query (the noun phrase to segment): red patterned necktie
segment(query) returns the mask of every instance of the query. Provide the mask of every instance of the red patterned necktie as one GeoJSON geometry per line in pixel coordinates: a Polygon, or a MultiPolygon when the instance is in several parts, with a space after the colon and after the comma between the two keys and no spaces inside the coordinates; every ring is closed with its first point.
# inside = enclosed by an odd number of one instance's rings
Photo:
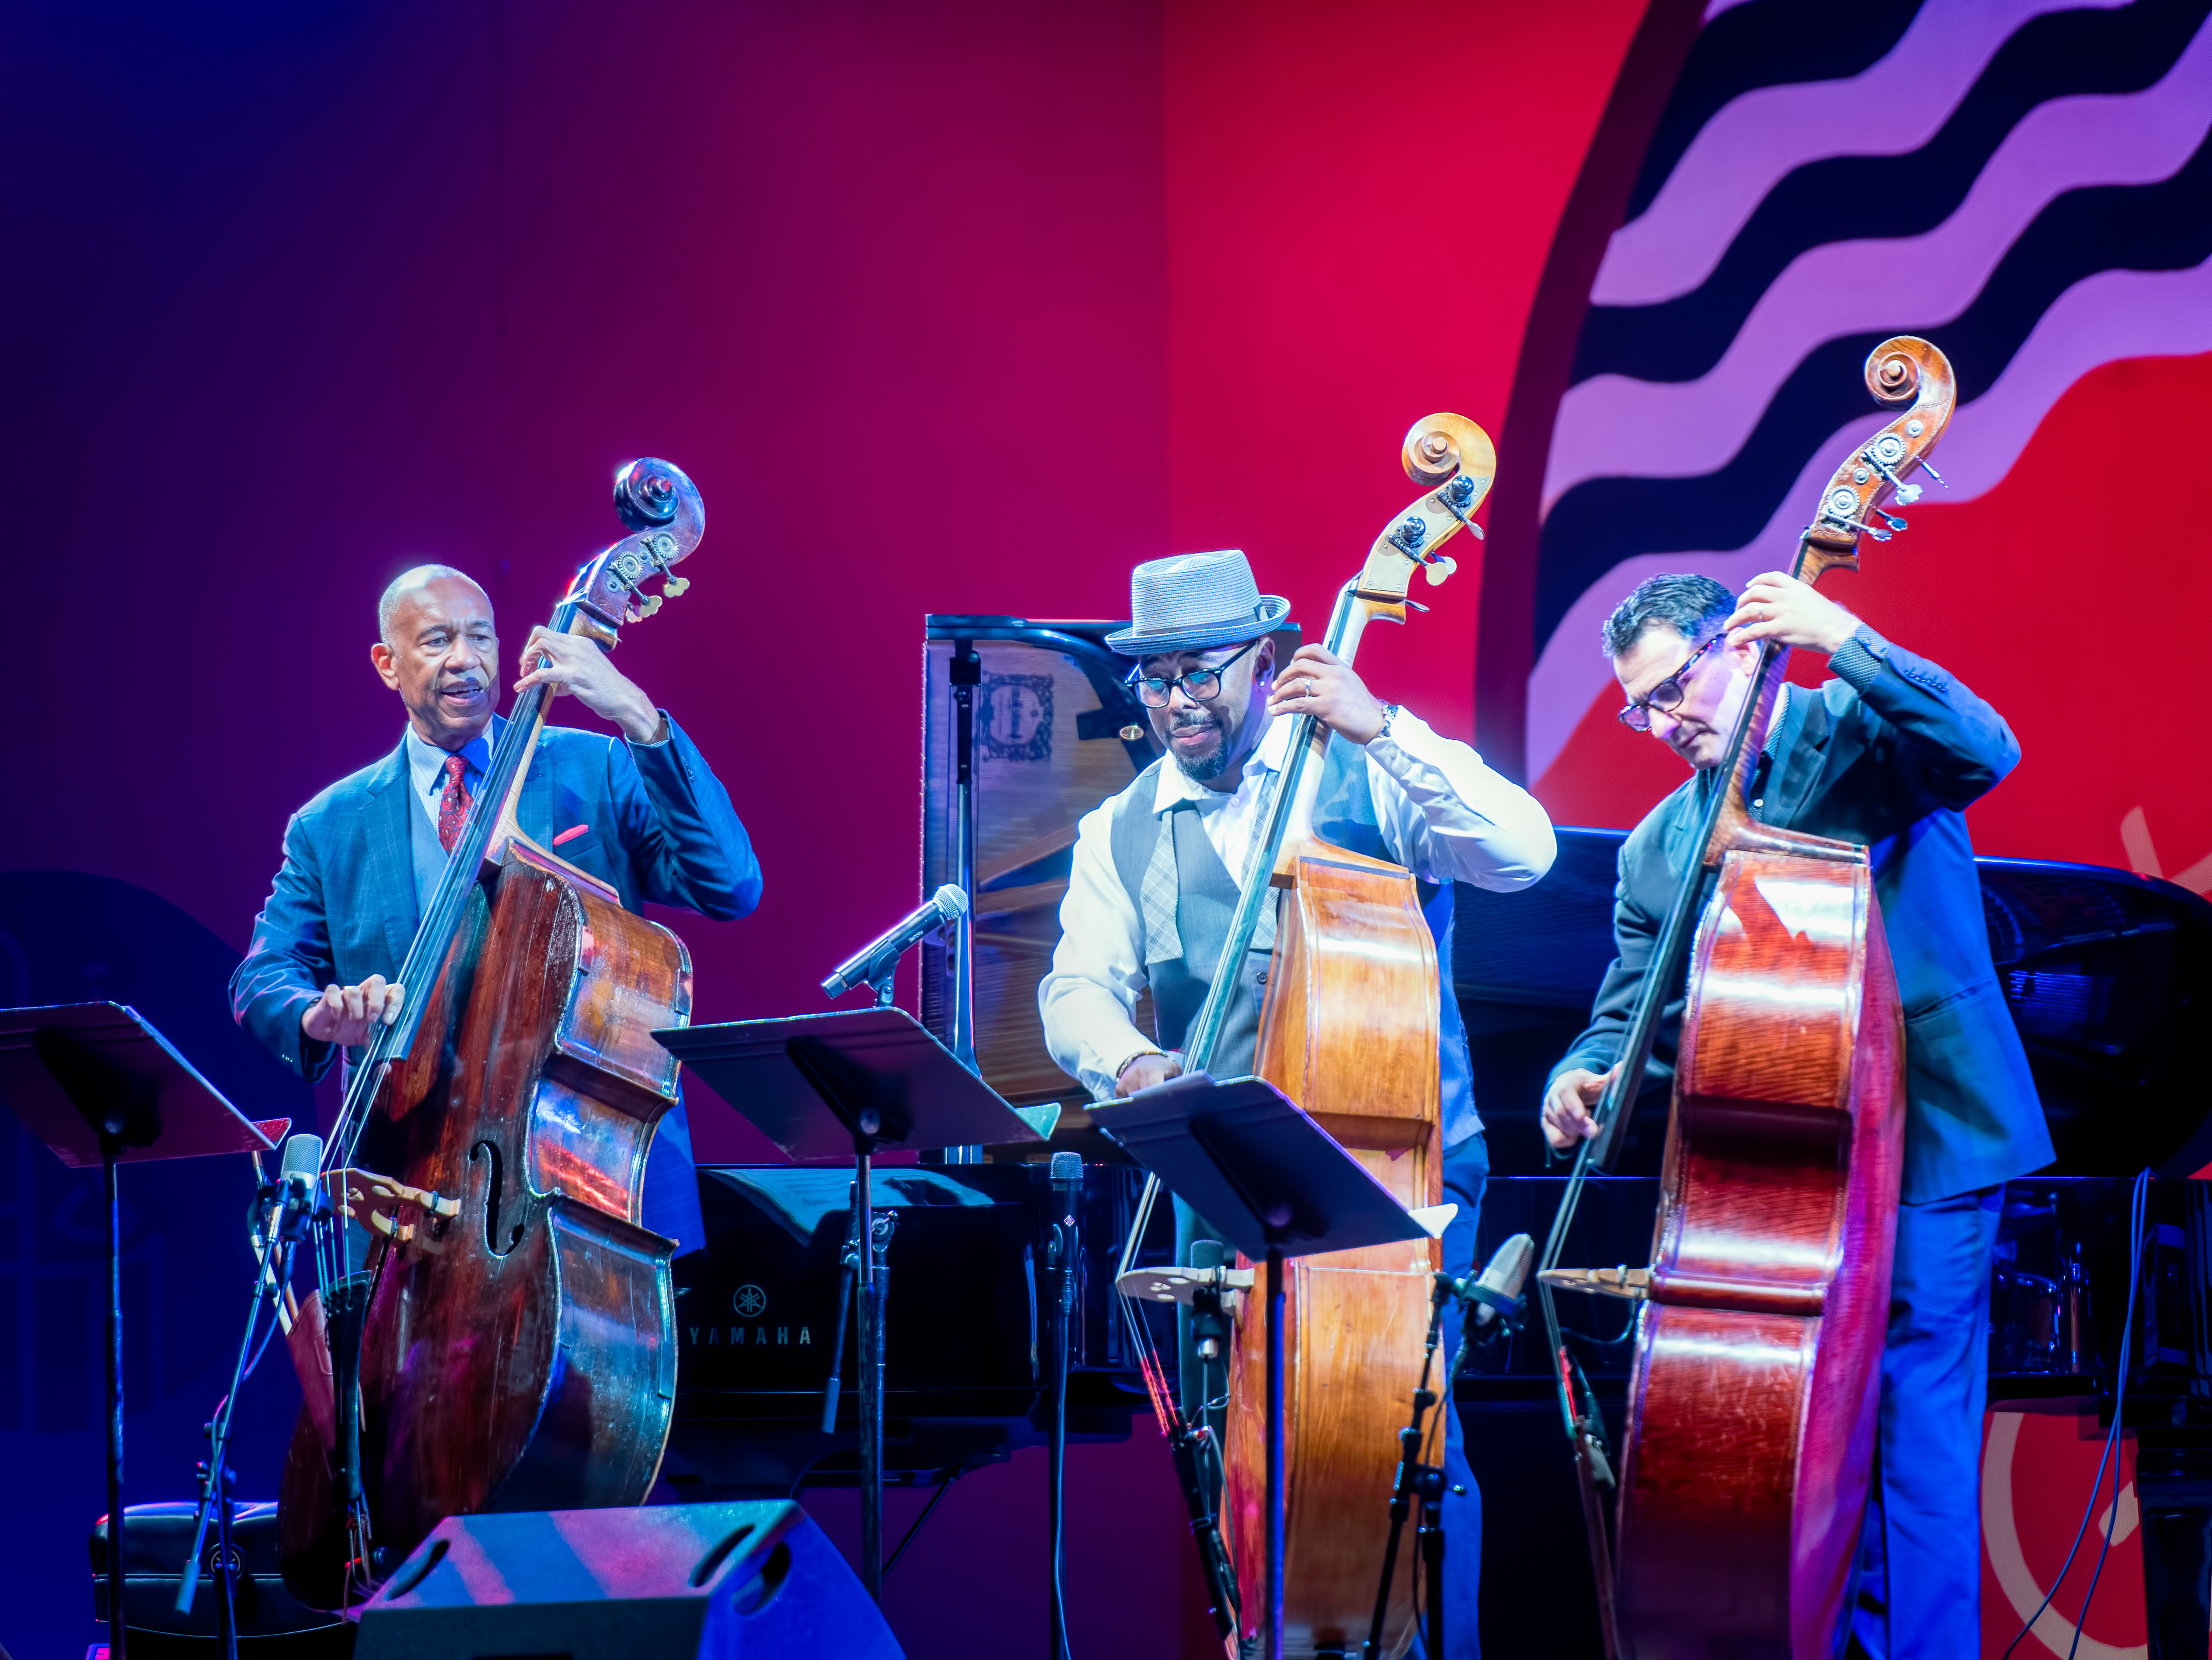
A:
{"type": "Polygon", "coordinates": [[[438,836],[444,849],[450,854],[458,842],[467,819],[472,800],[465,781],[465,761],[460,754],[450,754],[444,763],[448,780],[441,800],[437,824],[438,836]]]}

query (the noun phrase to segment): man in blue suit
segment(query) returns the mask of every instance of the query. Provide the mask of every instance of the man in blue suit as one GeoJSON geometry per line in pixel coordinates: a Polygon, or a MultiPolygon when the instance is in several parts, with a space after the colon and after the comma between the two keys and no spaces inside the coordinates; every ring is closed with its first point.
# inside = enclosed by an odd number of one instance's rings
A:
{"type": "MultiPolygon", "coordinates": [[[[463,572],[430,564],[404,573],[383,594],[371,662],[407,710],[408,726],[396,751],[325,789],[293,816],[283,837],[283,861],[230,988],[234,1018],[282,1061],[311,1081],[324,1075],[341,1049],[358,1049],[378,1023],[396,1020],[407,991],[395,979],[505,723],[494,714],[499,649],[489,597],[463,572]]],[[[726,792],[690,739],[592,642],[539,627],[523,647],[517,693],[536,684],[568,694],[621,731],[620,739],[550,725],[543,731],[517,809],[522,832],[612,887],[632,913],[651,900],[726,921],[745,915],[758,903],[763,880],[748,838],[726,792]]],[[[681,1101],[663,1117],[647,1162],[643,1199],[644,1224],[690,1250],[704,1243],[687,1119],[681,1101]]]]}
{"type": "MultiPolygon", "coordinates": [[[[1696,774],[1651,811],[1622,845],[1614,915],[1618,957],[1603,980],[1589,1026],[1551,1076],[1542,1112],[1547,1140],[1559,1152],[1593,1132],[1590,1114],[1618,1058],[1664,917],[1698,848],[1694,836],[1765,639],[1826,654],[1836,676],[1816,691],[1789,685],[1747,794],[1759,822],[1867,845],[1905,1015],[1908,1100],[1904,1167],[1881,1400],[1877,1480],[1863,1540],[1858,1595],[1849,1620],[1853,1648],[1878,1660],[1965,1655],[1978,1651],[1978,1473],[1990,1280],[2003,1182],[2048,1164],[2054,1154],[2021,1045],[1995,977],[1964,812],[2018,762],[2018,744],[1994,709],[1936,665],[1891,643],[1802,581],[1773,572],[1753,579],[1739,601],[1710,577],[1664,575],[1641,583],[1606,622],[1603,643],[1628,701],[1620,718],[1666,743],[1696,774]]],[[[1670,1083],[1684,997],[1677,979],[1644,1087],[1670,1083]]]]}

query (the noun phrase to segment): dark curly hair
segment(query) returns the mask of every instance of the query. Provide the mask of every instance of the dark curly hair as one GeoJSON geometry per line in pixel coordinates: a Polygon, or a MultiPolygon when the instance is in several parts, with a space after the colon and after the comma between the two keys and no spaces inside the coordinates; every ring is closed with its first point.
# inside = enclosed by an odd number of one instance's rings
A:
{"type": "Polygon", "coordinates": [[[1729,588],[1709,576],[1690,574],[1667,574],[1651,577],[1640,583],[1609,615],[1601,627],[1602,645],[1608,658],[1617,659],[1630,651],[1650,627],[1662,624],[1674,629],[1691,646],[1703,645],[1735,609],[1736,599],[1729,588]]]}

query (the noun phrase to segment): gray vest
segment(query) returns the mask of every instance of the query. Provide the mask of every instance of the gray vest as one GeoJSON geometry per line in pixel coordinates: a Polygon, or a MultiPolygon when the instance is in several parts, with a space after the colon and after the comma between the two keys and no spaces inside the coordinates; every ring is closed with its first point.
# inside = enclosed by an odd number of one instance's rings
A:
{"type": "MultiPolygon", "coordinates": [[[[1159,759],[1110,806],[1110,854],[1139,919],[1139,931],[1156,1018],[1156,1041],[1167,1049],[1180,1049],[1217,973],[1240,891],[1204,831],[1200,805],[1185,801],[1158,818],[1152,811],[1159,759]],[[1161,942],[1148,925],[1145,881],[1160,865],[1162,837],[1171,836],[1177,891],[1174,897],[1175,939],[1161,942]]],[[[1451,983],[1452,885],[1421,883],[1418,891],[1436,946],[1440,970],[1440,1103],[1444,1145],[1455,1146],[1483,1128],[1474,1106],[1468,1040],[1451,983]]],[[[1313,814],[1316,834],[1334,845],[1376,858],[1395,860],[1382,835],[1369,785],[1365,754],[1353,745],[1340,742],[1330,745],[1313,814]]],[[[1240,972],[1211,1071],[1218,1078],[1243,1076],[1252,1070],[1260,1014],[1276,932],[1271,903],[1240,972]]],[[[1166,898],[1156,894],[1152,909],[1157,915],[1166,898]]]]}

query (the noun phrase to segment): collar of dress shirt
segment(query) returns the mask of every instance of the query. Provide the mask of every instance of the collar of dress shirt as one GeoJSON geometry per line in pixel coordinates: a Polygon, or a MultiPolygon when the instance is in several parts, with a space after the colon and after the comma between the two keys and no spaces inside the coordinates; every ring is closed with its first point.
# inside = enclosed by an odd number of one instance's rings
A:
{"type": "Polygon", "coordinates": [[[1158,773],[1152,811],[1156,814],[1166,812],[1186,800],[1205,806],[1230,800],[1251,787],[1259,775],[1279,770],[1287,751],[1296,717],[1285,714],[1275,717],[1254,753],[1247,758],[1238,791],[1227,793],[1212,790],[1206,785],[1189,778],[1170,756],[1164,758],[1158,773]]]}
{"type": "MultiPolygon", "coordinates": [[[[410,723],[405,731],[405,746],[411,783],[417,798],[442,794],[445,781],[445,765],[449,752],[421,739],[410,723]]],[[[495,714],[491,727],[459,751],[466,763],[465,775],[472,790],[488,769],[491,749],[506,721],[495,714]]]]}

